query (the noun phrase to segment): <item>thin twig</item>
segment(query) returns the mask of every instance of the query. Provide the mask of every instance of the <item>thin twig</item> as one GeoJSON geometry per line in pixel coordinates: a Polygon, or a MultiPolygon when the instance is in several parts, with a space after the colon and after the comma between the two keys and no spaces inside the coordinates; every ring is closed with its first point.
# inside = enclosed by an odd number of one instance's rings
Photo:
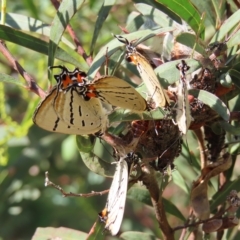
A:
{"type": "Polygon", "coordinates": [[[185,224],[181,226],[176,226],[178,227],[173,228],[173,231],[175,231],[186,228],[190,227],[194,227],[200,224],[205,223],[206,223],[213,220],[214,219],[219,219],[223,217],[221,216],[225,213],[223,212],[227,212],[231,207],[230,205],[228,208],[223,211],[220,211],[213,216],[213,217],[203,220],[199,220],[198,222],[192,223],[188,224],[190,223],[185,224]]]}
{"type": "Polygon", "coordinates": [[[42,98],[46,97],[46,93],[39,87],[35,81],[23,68],[19,63],[11,54],[7,48],[4,42],[5,41],[0,40],[0,51],[8,60],[11,64],[14,69],[19,72],[26,81],[28,85],[26,88],[30,91],[34,92],[42,98]]]}
{"type": "Polygon", "coordinates": [[[71,192],[67,193],[58,185],[55,184],[49,180],[48,172],[45,172],[45,185],[46,187],[49,186],[54,188],[60,191],[64,197],[74,196],[75,197],[85,197],[85,198],[99,195],[101,196],[109,192],[109,188],[108,190],[106,190],[100,192],[96,192],[92,191],[91,193],[81,194],[83,193],[78,194],[74,193],[71,192]]]}
{"type": "Polygon", "coordinates": [[[159,224],[159,226],[162,231],[165,240],[174,240],[174,233],[167,220],[165,209],[163,205],[162,196],[162,194],[160,190],[156,179],[154,170],[148,165],[146,165],[142,167],[142,175],[141,179],[149,191],[151,198],[152,203],[155,210],[156,218],[159,224]]]}

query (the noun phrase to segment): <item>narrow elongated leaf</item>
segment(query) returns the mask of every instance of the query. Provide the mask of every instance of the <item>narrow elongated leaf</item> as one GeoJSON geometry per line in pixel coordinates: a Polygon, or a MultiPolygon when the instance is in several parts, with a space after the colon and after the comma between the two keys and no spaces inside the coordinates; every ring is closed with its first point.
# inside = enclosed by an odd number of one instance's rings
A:
{"type": "Polygon", "coordinates": [[[230,133],[234,135],[240,135],[240,128],[232,125],[227,122],[223,121],[221,121],[217,123],[225,130],[225,131],[230,133]]]}
{"type": "Polygon", "coordinates": [[[230,117],[230,113],[227,107],[218,97],[211,93],[204,90],[198,90],[193,89],[189,90],[190,95],[191,94],[195,97],[202,101],[203,103],[207,105],[214,110],[226,121],[228,121],[230,117]]]}
{"type": "Polygon", "coordinates": [[[228,34],[229,33],[231,32],[232,28],[240,22],[240,9],[237,11],[225,21],[218,31],[215,34],[211,40],[210,44],[211,43],[213,43],[217,41],[223,41],[228,34]]]}
{"type": "Polygon", "coordinates": [[[35,231],[33,238],[32,236],[32,240],[37,240],[56,239],[71,239],[73,240],[86,239],[87,235],[86,233],[71,229],[62,227],[58,228],[48,227],[44,228],[40,228],[40,227],[36,229],[36,233],[35,231]]]}
{"type": "Polygon", "coordinates": [[[173,182],[177,185],[183,190],[184,190],[186,194],[189,194],[190,192],[190,190],[186,183],[186,182],[182,176],[179,171],[173,171],[172,174],[173,178],[173,182]]]}
{"type": "MultiPolygon", "coordinates": [[[[4,25],[11,27],[15,29],[26,31],[28,32],[40,34],[49,37],[50,35],[50,25],[43,22],[34,18],[32,18],[28,16],[23,15],[14,13],[7,13],[6,16],[6,24],[4,25]]],[[[68,46],[73,49],[74,49],[74,45],[67,39],[64,37],[61,38],[62,42],[63,42],[68,46]]],[[[0,15],[1,17],[1,13],[0,15]]]]}
{"type": "Polygon", "coordinates": [[[239,45],[240,34],[240,30],[238,31],[231,37],[227,43],[227,47],[230,48],[236,45],[239,45]]]}
{"type": "Polygon", "coordinates": [[[154,7],[150,5],[142,3],[139,3],[135,5],[136,9],[145,16],[149,17],[151,19],[160,26],[163,27],[169,27],[171,26],[176,28],[177,29],[182,29],[183,27],[168,16],[168,15],[154,7]]]}
{"type": "MultiPolygon", "coordinates": [[[[179,71],[176,67],[177,64],[181,62],[181,60],[177,60],[169,62],[168,62],[161,65],[154,70],[160,82],[163,87],[167,87],[169,85],[179,80],[179,71]]],[[[201,67],[200,62],[193,59],[187,59],[185,60],[188,66],[190,66],[190,70],[189,71],[193,72],[197,69],[201,67]]]]}
{"type": "Polygon", "coordinates": [[[105,230],[104,232],[105,227],[105,223],[101,222],[99,218],[98,219],[97,221],[96,221],[92,227],[93,230],[94,228],[94,231],[90,231],[89,236],[88,234],[87,240],[102,240],[106,239],[106,235],[108,234],[105,230]]]}
{"type": "Polygon", "coordinates": [[[162,4],[182,18],[182,19],[186,21],[188,25],[192,28],[194,32],[200,36],[200,38],[204,39],[204,30],[205,30],[202,23],[201,16],[194,6],[193,6],[191,2],[187,0],[171,0],[173,1],[165,0],[156,0],[158,3],[162,4]],[[199,28],[200,25],[200,30],[199,28]]]}
{"type": "Polygon", "coordinates": [[[143,16],[140,14],[135,13],[137,12],[132,12],[129,17],[131,20],[127,23],[126,28],[129,32],[134,32],[138,30],[139,30],[140,27],[144,24],[144,20],[145,20],[143,16]]]}
{"type": "Polygon", "coordinates": [[[204,56],[206,55],[206,51],[204,47],[197,43],[197,40],[195,35],[188,33],[183,33],[179,34],[176,38],[176,41],[186,46],[191,48],[191,49],[195,48],[193,49],[204,56]]]}
{"type": "MultiPolygon", "coordinates": [[[[49,44],[46,42],[40,39],[22,32],[3,25],[0,25],[0,38],[4,40],[9,41],[14,43],[32,50],[46,55],[48,54],[48,48],[49,44]]],[[[79,64],[79,60],[76,60],[76,59],[70,56],[75,54],[75,52],[69,48],[68,53],[66,52],[62,49],[58,47],[56,51],[56,58],[57,58],[63,61],[68,62],[72,64],[81,68],[81,65],[79,64]]]]}
{"type": "Polygon", "coordinates": [[[89,139],[86,137],[83,142],[83,138],[79,137],[77,137],[77,143],[80,151],[79,152],[85,165],[92,171],[102,176],[109,177],[114,175],[116,165],[110,163],[115,162],[115,160],[112,155],[112,148],[106,144],[105,144],[98,139],[93,143],[93,139],[89,139]],[[88,147],[83,151],[81,151],[82,147],[83,149],[85,144],[88,147]]]}
{"type": "Polygon", "coordinates": [[[126,122],[137,120],[148,120],[159,119],[163,119],[166,115],[166,113],[161,109],[159,108],[153,111],[149,112],[147,112],[147,111],[142,114],[132,113],[127,110],[123,109],[119,109],[114,111],[114,112],[109,115],[109,119],[110,123],[117,122],[121,122],[128,121],[126,122]]]}
{"type": "MultiPolygon", "coordinates": [[[[133,199],[146,204],[150,206],[152,206],[152,204],[149,193],[147,189],[142,187],[138,187],[134,186],[135,187],[130,188],[127,194],[127,196],[128,198],[133,199]]],[[[165,211],[177,217],[183,221],[185,221],[185,218],[175,205],[173,204],[169,201],[164,198],[162,200],[164,205],[165,211]]]]}
{"type": "Polygon", "coordinates": [[[12,76],[2,73],[0,73],[0,82],[12,83],[22,87],[26,87],[24,84],[17,79],[12,77],[12,76]]]}
{"type": "Polygon", "coordinates": [[[69,22],[74,15],[80,7],[83,4],[84,0],[70,0],[72,1],[67,0],[63,0],[56,14],[52,23],[52,26],[50,34],[49,49],[49,53],[48,66],[52,66],[54,62],[54,58],[56,50],[62,35],[69,22]]]}
{"type": "Polygon", "coordinates": [[[180,25],[181,23],[181,18],[175,13],[168,8],[154,0],[131,0],[136,4],[142,4],[140,3],[148,4],[148,5],[153,7],[153,8],[157,9],[162,12],[166,14],[166,15],[170,17],[169,18],[174,20],[174,21],[179,23],[180,25]]]}
{"type": "Polygon", "coordinates": [[[225,184],[224,188],[220,191],[217,191],[215,195],[212,198],[212,200],[210,206],[211,211],[212,211],[218,207],[218,206],[226,201],[226,197],[229,195],[230,191],[234,189],[235,190],[238,192],[240,191],[240,177],[237,178],[237,179],[233,181],[229,181],[225,184]]]}
{"type": "Polygon", "coordinates": [[[113,5],[115,4],[116,0],[105,0],[98,14],[98,18],[97,18],[94,30],[91,46],[90,51],[90,56],[94,50],[95,44],[97,40],[98,36],[103,24],[107,17],[113,5]]]}

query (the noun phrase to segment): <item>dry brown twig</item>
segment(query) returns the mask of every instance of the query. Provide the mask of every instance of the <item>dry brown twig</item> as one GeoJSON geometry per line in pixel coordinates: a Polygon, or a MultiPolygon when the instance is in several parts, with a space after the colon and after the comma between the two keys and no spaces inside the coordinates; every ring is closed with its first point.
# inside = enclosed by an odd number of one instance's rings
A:
{"type": "Polygon", "coordinates": [[[30,91],[34,92],[42,98],[44,98],[46,94],[37,84],[35,80],[29,75],[19,63],[12,55],[7,48],[4,42],[5,41],[0,40],[0,51],[8,60],[11,64],[13,68],[14,69],[20,73],[21,75],[26,81],[28,85],[26,88],[30,91]]]}
{"type": "Polygon", "coordinates": [[[49,177],[48,172],[45,172],[45,187],[48,187],[49,186],[54,188],[61,192],[64,197],[68,197],[72,196],[77,197],[86,197],[84,198],[95,196],[99,196],[99,195],[101,196],[109,192],[109,188],[108,190],[106,190],[99,192],[95,192],[93,191],[90,193],[83,194],[81,193],[78,194],[74,193],[71,192],[67,193],[58,185],[55,184],[49,180],[49,177]]]}
{"type": "Polygon", "coordinates": [[[165,210],[164,209],[162,198],[162,194],[159,188],[155,175],[155,171],[148,165],[144,165],[142,168],[142,174],[141,179],[148,190],[150,194],[152,203],[155,211],[157,222],[158,220],[159,227],[162,231],[165,240],[174,240],[174,232],[172,228],[170,226],[167,219],[165,210]]]}

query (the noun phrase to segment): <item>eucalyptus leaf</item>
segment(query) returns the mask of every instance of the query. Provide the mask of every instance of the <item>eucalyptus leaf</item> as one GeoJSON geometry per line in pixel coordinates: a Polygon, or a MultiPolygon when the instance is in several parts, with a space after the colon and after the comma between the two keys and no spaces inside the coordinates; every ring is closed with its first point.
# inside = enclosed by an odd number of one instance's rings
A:
{"type": "Polygon", "coordinates": [[[231,32],[232,28],[240,22],[240,9],[234,13],[226,20],[224,22],[218,31],[217,30],[215,34],[212,38],[210,42],[210,44],[215,42],[218,41],[223,41],[227,35],[231,32]]]}
{"type": "Polygon", "coordinates": [[[63,0],[60,5],[58,10],[53,20],[51,29],[50,33],[49,46],[49,53],[48,66],[53,66],[55,53],[60,40],[64,31],[71,19],[74,15],[79,9],[84,2],[84,0],[73,0],[71,1],[67,0],[63,0]]]}
{"type": "Polygon", "coordinates": [[[230,117],[230,113],[227,107],[218,97],[211,93],[204,90],[189,89],[189,94],[190,94],[197,98],[205,104],[207,105],[215,111],[226,121],[228,121],[230,117]]]}
{"type": "Polygon", "coordinates": [[[204,31],[205,29],[202,22],[201,16],[197,10],[190,1],[186,0],[180,0],[182,1],[176,0],[171,0],[173,1],[165,0],[156,0],[156,2],[157,2],[164,5],[165,6],[173,12],[179,16],[185,21],[186,21],[188,25],[192,28],[194,32],[200,36],[200,38],[204,39],[204,31]]]}
{"type": "Polygon", "coordinates": [[[17,79],[9,75],[2,73],[0,73],[0,82],[4,82],[8,83],[15,84],[21,87],[26,87],[26,85],[21,82],[17,79]]]}

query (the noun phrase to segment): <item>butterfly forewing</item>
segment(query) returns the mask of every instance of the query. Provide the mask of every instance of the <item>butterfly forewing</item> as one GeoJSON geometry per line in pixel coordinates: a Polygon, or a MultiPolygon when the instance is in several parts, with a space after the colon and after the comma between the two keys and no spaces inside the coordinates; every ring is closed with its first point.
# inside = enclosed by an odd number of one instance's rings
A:
{"type": "Polygon", "coordinates": [[[95,92],[96,97],[97,97],[103,101],[114,106],[117,106],[126,109],[130,109],[131,111],[142,112],[147,109],[147,104],[144,98],[129,84],[125,81],[116,77],[112,76],[105,76],[98,79],[92,84],[89,84],[89,92],[95,92]]]}
{"type": "Polygon", "coordinates": [[[99,99],[93,98],[86,102],[78,91],[78,87],[81,93],[81,87],[73,86],[66,91],[58,92],[54,102],[54,107],[55,111],[61,120],[71,126],[73,126],[81,131],[81,135],[87,134],[91,134],[95,133],[99,131],[103,131],[106,129],[108,120],[107,119],[107,115],[99,99]]]}

